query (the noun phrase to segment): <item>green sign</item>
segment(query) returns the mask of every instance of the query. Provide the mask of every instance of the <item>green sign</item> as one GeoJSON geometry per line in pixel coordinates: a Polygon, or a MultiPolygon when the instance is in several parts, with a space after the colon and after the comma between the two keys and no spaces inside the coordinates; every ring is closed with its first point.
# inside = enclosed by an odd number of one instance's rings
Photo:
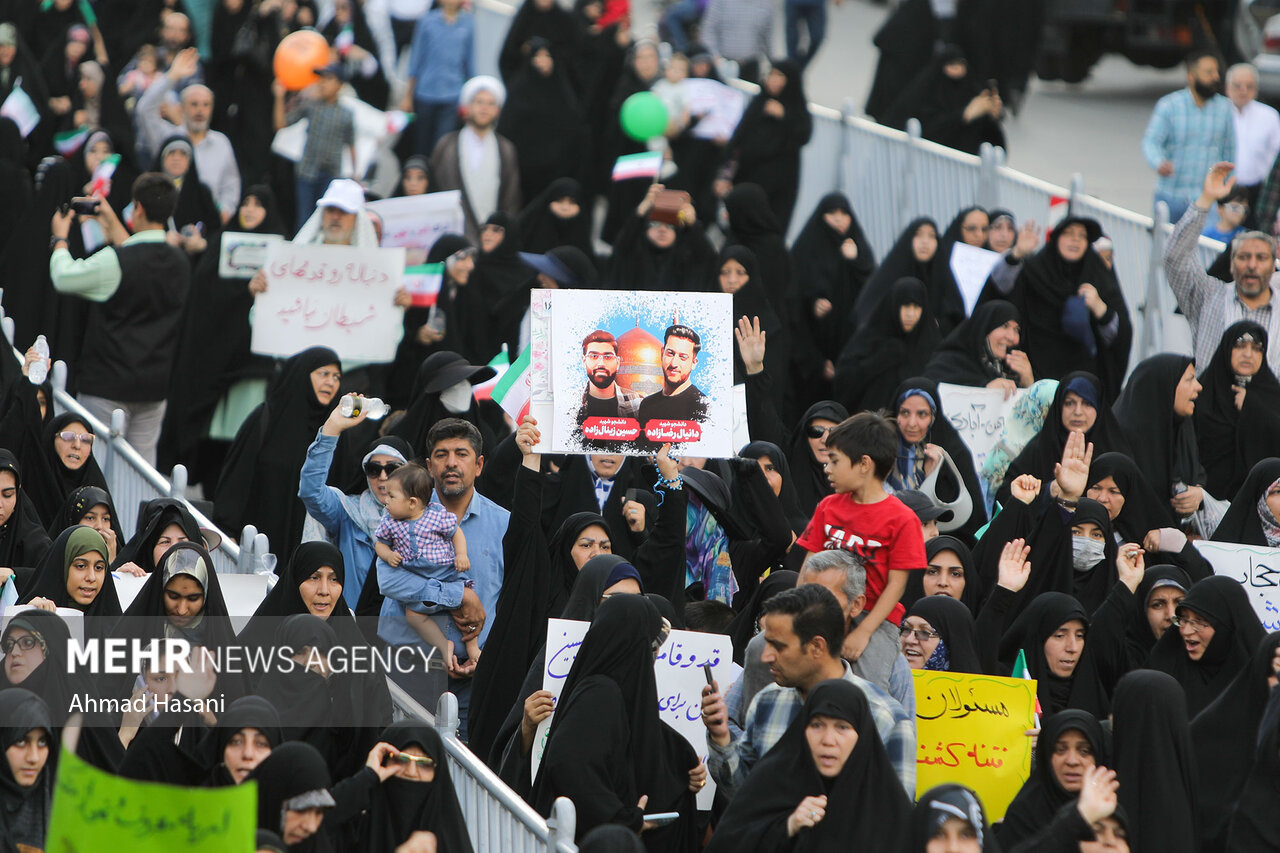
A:
{"type": "Polygon", "coordinates": [[[135,853],[252,853],[255,843],[257,808],[255,783],[219,788],[188,788],[128,779],[112,775],[87,764],[68,749],[60,754],[49,831],[45,849],[49,853],[72,853],[113,850],[135,853]]]}

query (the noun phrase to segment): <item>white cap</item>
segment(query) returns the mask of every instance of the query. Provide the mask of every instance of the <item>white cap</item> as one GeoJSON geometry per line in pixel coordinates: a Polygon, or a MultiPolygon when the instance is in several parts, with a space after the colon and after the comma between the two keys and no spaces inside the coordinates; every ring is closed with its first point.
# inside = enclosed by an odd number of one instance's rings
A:
{"type": "Polygon", "coordinates": [[[506,91],[502,82],[493,76],[481,75],[469,79],[462,87],[459,100],[460,105],[469,105],[476,95],[482,91],[487,91],[494,95],[500,108],[505,101],[506,91]]]}
{"type": "Polygon", "coordinates": [[[322,198],[317,201],[316,208],[335,207],[341,209],[348,213],[357,214],[363,207],[365,200],[365,194],[363,188],[357,181],[349,179],[334,179],[328,186],[322,198]]]}

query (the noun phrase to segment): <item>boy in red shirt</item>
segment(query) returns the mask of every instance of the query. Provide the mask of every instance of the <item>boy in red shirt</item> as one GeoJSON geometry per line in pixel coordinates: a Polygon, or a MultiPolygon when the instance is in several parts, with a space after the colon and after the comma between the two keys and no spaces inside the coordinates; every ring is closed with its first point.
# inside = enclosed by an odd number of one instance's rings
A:
{"type": "Polygon", "coordinates": [[[821,500],[797,545],[809,552],[842,548],[853,552],[863,559],[866,569],[866,616],[844,644],[846,658],[859,657],[877,628],[887,619],[899,625],[905,611],[899,600],[906,586],[907,571],[925,569],[927,562],[920,522],[913,511],[883,489],[883,482],[895,461],[897,450],[897,431],[883,416],[864,411],[829,429],[826,437],[827,459],[823,467],[835,493],[821,500]]]}

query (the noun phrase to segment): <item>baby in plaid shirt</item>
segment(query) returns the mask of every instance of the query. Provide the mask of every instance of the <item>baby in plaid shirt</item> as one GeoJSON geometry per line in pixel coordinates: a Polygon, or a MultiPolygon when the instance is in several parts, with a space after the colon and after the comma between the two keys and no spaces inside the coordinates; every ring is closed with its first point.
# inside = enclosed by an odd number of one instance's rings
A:
{"type": "MultiPolygon", "coordinates": [[[[438,582],[443,590],[454,591],[460,600],[463,588],[474,582],[459,575],[470,570],[465,538],[455,516],[434,499],[432,478],[424,467],[409,463],[397,469],[388,478],[386,510],[375,532],[375,550],[379,560],[392,567],[403,568],[438,582]]],[[[422,612],[405,606],[406,622],[427,642],[436,647],[446,661],[453,655],[453,644],[446,639],[442,625],[450,608],[424,600],[422,612]]],[[[477,660],[480,653],[477,637],[466,642],[468,658],[477,660]]]]}

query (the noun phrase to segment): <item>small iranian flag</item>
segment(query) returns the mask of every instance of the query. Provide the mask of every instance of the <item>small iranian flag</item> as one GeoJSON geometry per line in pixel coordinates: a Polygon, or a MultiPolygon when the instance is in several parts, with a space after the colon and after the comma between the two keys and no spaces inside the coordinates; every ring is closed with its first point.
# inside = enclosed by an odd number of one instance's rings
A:
{"type": "Polygon", "coordinates": [[[491,398],[509,415],[518,423],[528,413],[531,394],[530,385],[531,348],[526,347],[515,362],[510,365],[491,391],[491,398]]]}
{"type": "Polygon", "coordinates": [[[410,295],[412,307],[429,307],[436,304],[442,284],[444,265],[440,263],[432,263],[406,267],[402,282],[405,289],[410,295]]]}
{"type": "Polygon", "coordinates": [[[65,157],[69,157],[81,148],[90,135],[90,127],[82,126],[77,129],[55,134],[54,139],[55,149],[65,157]]]}
{"type": "MultiPolygon", "coordinates": [[[[1020,678],[1025,680],[1034,681],[1029,672],[1026,661],[1025,651],[1020,649],[1011,673],[1013,678],[1020,678]]],[[[1038,695],[1035,702],[1036,724],[1036,728],[1039,728],[1039,719],[1043,712],[1038,695]]]]}
{"type": "Polygon", "coordinates": [[[90,196],[98,198],[105,198],[110,195],[111,187],[111,180],[117,167],[121,160],[121,155],[113,154],[103,159],[93,174],[89,192],[90,196]]]}
{"type": "Polygon", "coordinates": [[[612,178],[614,182],[638,178],[654,178],[659,174],[662,164],[663,156],[662,151],[656,152],[646,152],[622,156],[617,159],[612,172],[612,178]]]}
{"type": "Polygon", "coordinates": [[[494,356],[487,365],[495,371],[494,377],[473,387],[473,395],[476,400],[492,399],[492,393],[494,389],[511,366],[507,346],[503,343],[501,352],[494,356]]]}

